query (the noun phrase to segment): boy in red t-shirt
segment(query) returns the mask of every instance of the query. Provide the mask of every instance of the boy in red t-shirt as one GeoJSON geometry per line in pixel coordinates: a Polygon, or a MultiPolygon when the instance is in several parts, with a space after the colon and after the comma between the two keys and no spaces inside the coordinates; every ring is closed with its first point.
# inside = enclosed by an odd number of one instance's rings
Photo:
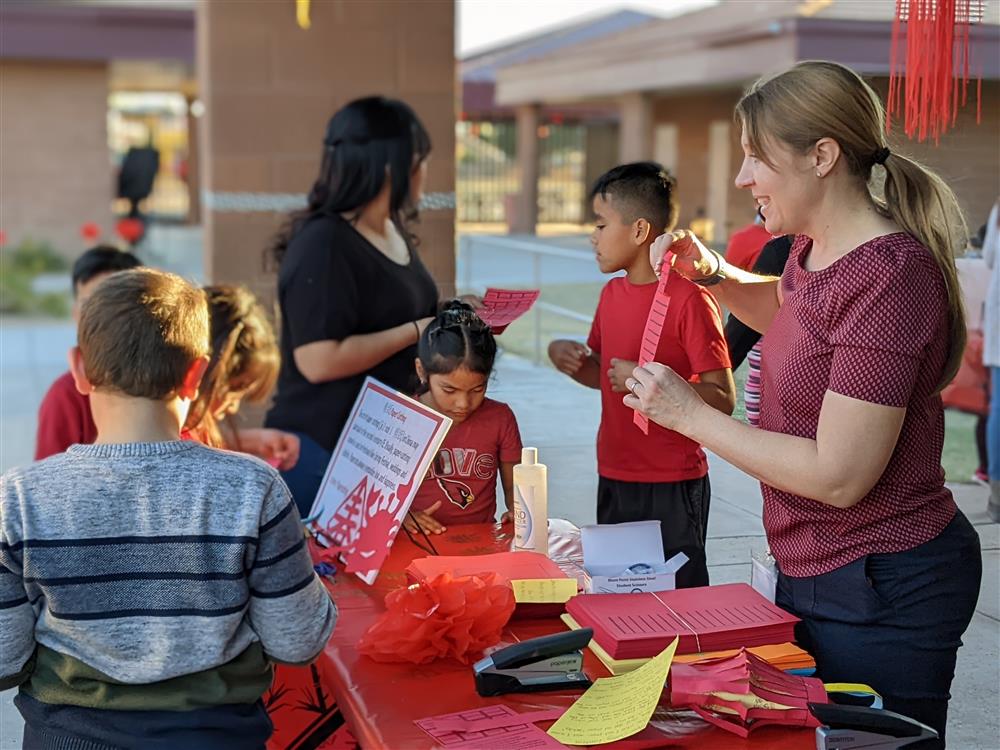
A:
{"type": "MultiPolygon", "coordinates": [[[[626,272],[614,278],[603,288],[586,347],[572,340],[554,340],[549,347],[549,355],[556,367],[582,384],[601,391],[602,415],[597,440],[598,474],[597,520],[600,524],[659,519],[666,557],[682,551],[691,559],[677,574],[678,588],[709,585],[705,551],[710,494],[707,460],[700,446],[684,436],[651,423],[646,436],[633,423],[633,410],[624,405],[625,381],[636,367],[646,320],[658,283],[649,259],[649,248],[657,236],[671,230],[676,223],[675,182],[658,163],[644,162],[618,166],[599,178],[591,192],[596,225],[592,241],[602,273],[626,272]]],[[[730,415],[735,405],[735,391],[719,306],[709,292],[677,274],[672,274],[666,286],[670,301],[655,361],[666,364],[691,381],[705,402],[730,415]]]]}
{"type": "MultiPolygon", "coordinates": [[[[81,394],[76,388],[71,373],[67,371],[53,382],[39,407],[36,440],[35,460],[40,460],[52,455],[64,452],[70,445],[93,443],[98,435],[90,409],[89,396],[81,394]]],[[[74,297],[73,320],[78,323],[79,311],[101,281],[113,273],[138,267],[142,264],[134,254],[106,245],[99,245],[84,252],[75,262],[72,269],[72,288],[74,297]]]]}

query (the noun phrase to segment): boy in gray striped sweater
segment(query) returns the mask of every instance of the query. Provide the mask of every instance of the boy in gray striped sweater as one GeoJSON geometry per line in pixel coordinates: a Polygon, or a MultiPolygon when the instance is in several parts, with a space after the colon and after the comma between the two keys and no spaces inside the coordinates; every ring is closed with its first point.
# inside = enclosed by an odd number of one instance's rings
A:
{"type": "Polygon", "coordinates": [[[271,683],[271,662],[307,663],[321,651],[335,626],[336,609],[312,567],[294,504],[278,473],[259,460],[179,440],[180,430],[209,358],[209,322],[204,294],[178,277],[153,270],[124,271],[103,281],[82,309],[77,346],[71,353],[71,370],[78,389],[88,394],[99,437],[94,445],[81,445],[0,478],[0,689],[20,685],[16,702],[25,720],[24,747],[51,750],[262,748],[272,729],[260,699],[271,683]]]}

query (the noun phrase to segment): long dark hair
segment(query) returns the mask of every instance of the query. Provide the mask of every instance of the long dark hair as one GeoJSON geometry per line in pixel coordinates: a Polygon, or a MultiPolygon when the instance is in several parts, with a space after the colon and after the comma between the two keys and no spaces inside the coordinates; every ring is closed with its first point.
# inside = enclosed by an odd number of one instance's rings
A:
{"type": "Polygon", "coordinates": [[[274,267],[279,266],[292,238],[308,219],[321,215],[354,214],[355,221],[363,207],[372,201],[383,188],[387,175],[390,180],[390,217],[399,232],[412,247],[417,241],[408,227],[417,216],[417,208],[411,200],[411,174],[426,159],[431,150],[431,140],[425,128],[411,108],[402,101],[374,96],[352,101],[334,114],[327,126],[319,175],[308,195],[308,206],[304,209],[293,213],[268,250],[268,255],[274,267]]]}
{"type": "MultiPolygon", "coordinates": [[[[488,378],[492,372],[497,352],[497,344],[490,328],[475,312],[471,306],[458,300],[446,302],[435,318],[425,329],[418,342],[418,357],[423,368],[428,377],[433,374],[448,374],[463,366],[488,378]]],[[[428,387],[423,383],[422,391],[428,387]]]]}

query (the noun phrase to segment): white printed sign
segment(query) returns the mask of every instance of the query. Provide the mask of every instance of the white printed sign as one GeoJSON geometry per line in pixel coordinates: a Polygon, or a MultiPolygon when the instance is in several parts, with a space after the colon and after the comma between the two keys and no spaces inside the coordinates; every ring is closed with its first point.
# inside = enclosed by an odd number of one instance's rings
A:
{"type": "Polygon", "coordinates": [[[354,572],[368,584],[374,582],[416,493],[451,424],[450,419],[368,377],[365,381],[332,455],[311,512],[324,537],[338,549],[348,572],[354,572]]]}

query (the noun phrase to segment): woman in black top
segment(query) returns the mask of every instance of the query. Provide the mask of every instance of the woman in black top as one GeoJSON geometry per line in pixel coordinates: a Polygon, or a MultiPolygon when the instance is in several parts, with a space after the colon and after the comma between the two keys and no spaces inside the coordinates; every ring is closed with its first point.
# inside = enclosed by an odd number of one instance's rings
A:
{"type": "Polygon", "coordinates": [[[426,130],[406,103],[376,96],[353,101],[335,114],[328,124],[319,176],[310,193],[308,208],[294,215],[269,252],[278,267],[282,362],[275,402],[266,419],[266,425],[297,433],[302,443],[297,466],[283,475],[303,516],[309,512],[331,453],[366,376],[370,375],[398,390],[413,391],[417,339],[436,312],[439,290],[417,254],[416,241],[409,228],[421,196],[431,144],[426,130]]]}

